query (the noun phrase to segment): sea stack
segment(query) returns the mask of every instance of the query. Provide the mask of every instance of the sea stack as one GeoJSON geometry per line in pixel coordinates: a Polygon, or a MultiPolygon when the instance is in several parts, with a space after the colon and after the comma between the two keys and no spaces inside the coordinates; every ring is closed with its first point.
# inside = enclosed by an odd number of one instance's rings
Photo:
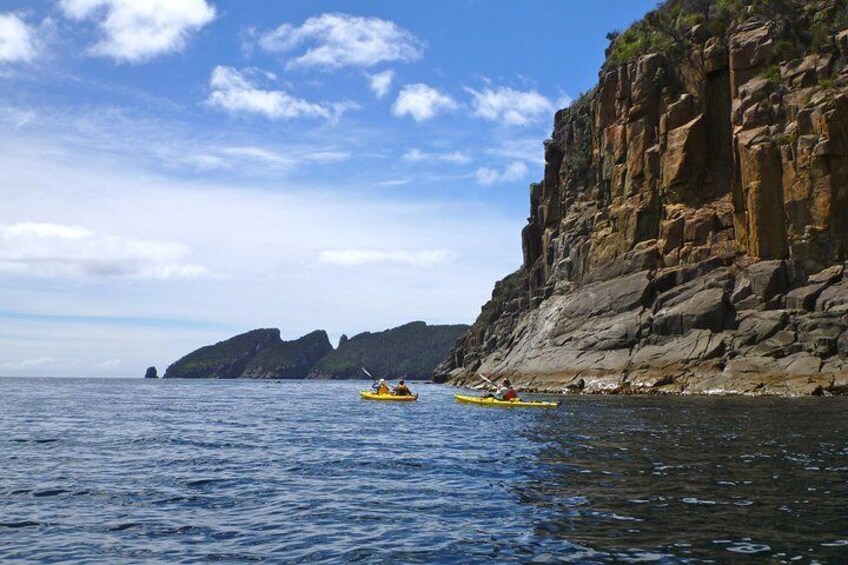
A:
{"type": "Polygon", "coordinates": [[[146,371],[144,379],[155,379],[159,378],[157,370],[155,366],[150,366],[146,371]]]}

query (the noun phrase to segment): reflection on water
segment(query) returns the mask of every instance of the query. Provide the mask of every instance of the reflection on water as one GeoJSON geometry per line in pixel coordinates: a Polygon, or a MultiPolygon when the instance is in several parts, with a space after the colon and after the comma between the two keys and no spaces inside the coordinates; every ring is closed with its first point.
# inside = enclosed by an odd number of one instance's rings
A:
{"type": "Polygon", "coordinates": [[[540,509],[533,528],[537,537],[564,540],[619,558],[730,559],[739,554],[752,554],[782,562],[796,559],[841,562],[848,560],[848,405],[839,399],[790,400],[778,399],[622,397],[568,397],[561,412],[544,414],[528,432],[528,440],[544,445],[535,464],[527,466],[527,481],[515,488],[521,502],[540,509]]]}
{"type": "Polygon", "coordinates": [[[417,385],[420,402],[397,404],[361,401],[356,391],[367,382],[293,382],[50,380],[0,379],[0,562],[87,563],[297,562],[426,563],[512,562],[735,561],[747,556],[771,561],[848,562],[848,402],[844,399],[783,400],[632,397],[566,397],[558,410],[500,409],[457,404],[449,387],[417,385]]]}

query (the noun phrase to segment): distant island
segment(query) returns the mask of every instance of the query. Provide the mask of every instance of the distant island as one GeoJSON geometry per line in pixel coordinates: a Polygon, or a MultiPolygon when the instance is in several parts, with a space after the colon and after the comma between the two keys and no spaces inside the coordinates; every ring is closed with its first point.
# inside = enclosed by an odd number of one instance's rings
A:
{"type": "MultiPolygon", "coordinates": [[[[466,325],[428,325],[424,322],[417,321],[380,332],[364,332],[349,339],[343,335],[337,348],[333,348],[325,331],[317,330],[292,341],[282,341],[279,329],[257,329],[193,351],[170,365],[161,378],[268,379],[350,379],[363,377],[362,367],[366,367],[376,377],[417,379],[421,380],[430,379],[436,366],[446,358],[460,336],[470,328],[466,325]]],[[[148,379],[157,373],[152,366],[145,375],[148,379]]]]}

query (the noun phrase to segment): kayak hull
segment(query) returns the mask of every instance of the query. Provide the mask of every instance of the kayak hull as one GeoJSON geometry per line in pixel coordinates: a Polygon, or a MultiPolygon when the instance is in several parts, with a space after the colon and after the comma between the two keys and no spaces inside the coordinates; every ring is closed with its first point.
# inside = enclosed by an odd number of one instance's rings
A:
{"type": "Polygon", "coordinates": [[[381,395],[374,392],[366,391],[359,391],[361,398],[369,400],[402,402],[412,402],[417,401],[419,395],[407,396],[386,395],[386,394],[381,395]]]}
{"type": "Polygon", "coordinates": [[[457,401],[460,402],[485,406],[510,407],[528,407],[551,408],[559,406],[557,402],[533,401],[523,401],[519,400],[505,401],[492,398],[484,398],[480,397],[455,394],[454,396],[457,401]]]}

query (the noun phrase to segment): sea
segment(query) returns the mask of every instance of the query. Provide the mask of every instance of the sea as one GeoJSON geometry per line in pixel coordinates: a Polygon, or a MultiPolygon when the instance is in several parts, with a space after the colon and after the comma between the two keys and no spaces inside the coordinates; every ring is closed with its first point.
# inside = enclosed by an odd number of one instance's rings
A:
{"type": "Polygon", "coordinates": [[[393,403],[361,400],[357,392],[370,382],[0,378],[0,563],[612,563],[641,562],[674,563],[848,563],[848,398],[801,399],[625,396],[565,396],[556,409],[491,408],[456,403],[452,387],[413,383],[419,402],[393,403]]]}

